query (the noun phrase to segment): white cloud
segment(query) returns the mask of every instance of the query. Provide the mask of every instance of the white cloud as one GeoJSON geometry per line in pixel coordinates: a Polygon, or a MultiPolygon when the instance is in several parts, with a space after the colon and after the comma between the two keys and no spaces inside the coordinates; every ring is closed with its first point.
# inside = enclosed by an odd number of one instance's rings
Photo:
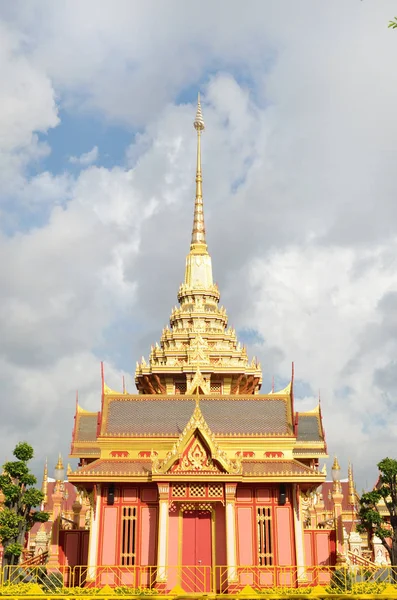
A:
{"type": "Polygon", "coordinates": [[[397,273],[394,263],[389,262],[388,255],[397,251],[397,238],[388,245],[378,246],[366,251],[334,247],[327,248],[310,244],[305,247],[292,247],[272,253],[267,259],[259,258],[252,263],[250,271],[251,284],[255,291],[255,298],[243,318],[244,322],[258,329],[266,341],[276,343],[283,353],[283,360],[278,366],[280,372],[288,372],[290,361],[294,359],[297,378],[310,382],[315,394],[298,402],[298,408],[308,409],[316,403],[317,390],[321,389],[324,418],[332,453],[337,452],[345,461],[349,458],[355,461],[357,474],[362,481],[369,468],[362,459],[363,455],[375,462],[392,451],[392,441],[397,434],[396,402],[376,381],[376,374],[388,365],[397,352],[397,338],[394,330],[390,331],[390,317],[385,323],[383,303],[393,289],[397,295],[397,273]]]}
{"type": "Polygon", "coordinates": [[[7,197],[23,185],[23,171],[31,161],[36,161],[49,152],[48,146],[38,138],[37,132],[45,133],[49,128],[55,127],[58,123],[57,108],[55,104],[55,94],[50,80],[43,71],[32,63],[25,55],[23,48],[24,39],[21,34],[8,28],[0,21],[0,71],[2,75],[2,82],[0,88],[0,183],[3,197],[7,197]]]}
{"type": "Polygon", "coordinates": [[[99,152],[98,151],[98,147],[94,146],[91,150],[87,152],[82,154],[78,157],[74,156],[69,157],[69,162],[73,164],[78,164],[82,166],[87,166],[95,163],[98,159],[99,152]]]}
{"type": "MultiPolygon", "coordinates": [[[[202,2],[200,20],[193,5],[117,2],[54,3],[43,0],[35,7],[16,1],[1,8],[4,16],[0,46],[0,61],[3,80],[0,95],[0,126],[5,135],[0,142],[1,221],[13,235],[0,238],[2,288],[0,317],[1,355],[0,371],[8,397],[19,407],[29,400],[42,417],[30,422],[37,440],[45,439],[44,430],[57,431],[56,410],[72,403],[73,389],[80,386],[82,402],[99,406],[96,370],[99,355],[105,355],[116,378],[122,365],[132,364],[157,339],[174,302],[188,247],[194,189],[194,107],[174,104],[191,87],[201,87],[206,131],[203,137],[204,190],[208,237],[216,274],[233,326],[259,328],[267,343],[257,346],[266,376],[289,377],[291,360],[295,360],[297,377],[322,390],[329,449],[359,459],[362,473],[378,458],[393,451],[396,415],[392,397],[396,331],[392,326],[395,294],[395,158],[397,83],[395,64],[396,35],[386,28],[394,3],[305,3],[251,2],[250,11],[243,11],[239,2],[202,2]],[[127,168],[100,169],[90,165],[97,159],[97,148],[75,159],[83,168],[77,178],[40,169],[40,161],[50,150],[42,136],[59,122],[56,99],[69,116],[88,114],[141,128],[127,154],[127,168]],[[28,221],[25,233],[18,220],[28,221]]],[[[2,411],[4,426],[17,440],[27,427],[9,407],[2,411]]],[[[9,452],[9,433],[3,433],[1,453],[9,452]]],[[[71,422],[60,436],[62,445],[70,438],[71,422]]],[[[301,399],[301,407],[313,404],[315,396],[301,399]]],[[[87,149],[97,140],[86,139],[87,149]]],[[[42,454],[47,443],[38,441],[42,454]]]]}

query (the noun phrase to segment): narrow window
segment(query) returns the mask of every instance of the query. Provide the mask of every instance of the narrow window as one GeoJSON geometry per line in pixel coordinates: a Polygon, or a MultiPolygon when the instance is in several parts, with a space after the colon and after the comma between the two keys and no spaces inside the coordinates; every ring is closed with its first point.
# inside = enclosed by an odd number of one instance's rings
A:
{"type": "Polygon", "coordinates": [[[136,523],[137,507],[123,507],[122,520],[122,540],[121,563],[124,566],[130,566],[135,565],[136,559],[136,523]]]}
{"type": "Polygon", "coordinates": [[[271,513],[271,507],[257,507],[257,519],[258,541],[258,564],[262,566],[269,566],[273,565],[273,553],[272,536],[271,513]]]}

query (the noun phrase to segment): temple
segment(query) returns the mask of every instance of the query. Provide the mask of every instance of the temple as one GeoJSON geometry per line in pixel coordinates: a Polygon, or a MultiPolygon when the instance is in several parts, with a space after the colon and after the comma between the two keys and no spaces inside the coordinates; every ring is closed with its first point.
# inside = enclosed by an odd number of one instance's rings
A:
{"type": "Polygon", "coordinates": [[[178,291],[178,306],[172,309],[169,325],[163,329],[159,342],[152,346],[148,359],[141,358],[135,371],[136,394],[114,391],[105,384],[102,369],[102,398],[99,412],[88,412],[77,404],[70,456],[79,459],[79,467],[68,475],[68,480],[91,502],[89,536],[84,552],[77,542],[59,549],[54,563],[86,566],[86,580],[96,578],[96,584],[148,586],[166,591],[178,586],[189,592],[237,591],[247,584],[256,587],[290,585],[294,580],[310,582],[310,565],[334,564],[336,554],[334,528],[322,528],[312,516],[312,493],[325,481],[325,472],[319,469],[319,460],[328,457],[320,406],[306,412],[296,412],[294,405],[294,370],[286,388],[261,395],[262,368],[255,358],[250,360],[230,325],[225,308],[219,304],[220,292],[213,279],[212,264],[206,241],[202,187],[201,144],[204,122],[199,98],[194,126],[197,137],[196,189],[192,232],[184,279],[178,291]]]}

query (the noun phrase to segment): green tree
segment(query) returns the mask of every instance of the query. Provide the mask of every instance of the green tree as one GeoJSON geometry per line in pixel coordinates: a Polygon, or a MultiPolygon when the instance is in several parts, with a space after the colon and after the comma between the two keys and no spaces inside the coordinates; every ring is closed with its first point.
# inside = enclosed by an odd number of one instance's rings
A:
{"type": "MultiPolygon", "coordinates": [[[[374,534],[379,538],[389,554],[391,565],[397,568],[397,460],[388,458],[384,458],[377,465],[380,473],[377,487],[372,491],[362,494],[360,501],[360,508],[359,512],[360,524],[357,528],[359,532],[367,532],[371,539],[374,534]],[[383,500],[389,514],[385,516],[380,512],[379,503],[383,500]]],[[[397,570],[393,568],[392,572],[394,581],[397,581],[397,570]]]]}
{"type": "Polygon", "coordinates": [[[389,21],[388,27],[393,29],[397,29],[397,17],[395,17],[394,20],[389,21]]]}
{"type": "Polygon", "coordinates": [[[34,509],[40,505],[44,498],[43,492],[33,486],[37,483],[35,476],[31,473],[27,464],[34,456],[33,448],[27,442],[21,442],[15,447],[13,454],[17,460],[6,462],[3,466],[3,472],[0,476],[0,488],[4,496],[4,503],[2,509],[0,507],[0,540],[4,549],[3,566],[18,564],[24,546],[25,536],[35,522],[47,522],[49,517],[48,513],[34,509]]]}

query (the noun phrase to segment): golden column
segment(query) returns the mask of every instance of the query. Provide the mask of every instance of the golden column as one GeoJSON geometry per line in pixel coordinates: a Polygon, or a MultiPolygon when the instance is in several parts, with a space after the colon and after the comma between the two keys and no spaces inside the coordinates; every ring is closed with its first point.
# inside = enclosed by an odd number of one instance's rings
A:
{"type": "Polygon", "coordinates": [[[51,534],[50,554],[47,566],[49,572],[59,570],[59,532],[61,528],[61,513],[63,497],[63,488],[65,471],[62,460],[61,454],[59,454],[58,462],[57,463],[54,474],[55,478],[55,486],[51,497],[53,505],[52,516],[53,522],[51,534]]]}
{"type": "Polygon", "coordinates": [[[333,488],[332,493],[332,497],[334,508],[334,522],[336,538],[336,565],[342,565],[345,563],[346,559],[344,555],[344,539],[343,532],[342,509],[343,496],[341,483],[340,482],[340,473],[341,469],[337,457],[335,456],[332,468],[333,488]]]}

